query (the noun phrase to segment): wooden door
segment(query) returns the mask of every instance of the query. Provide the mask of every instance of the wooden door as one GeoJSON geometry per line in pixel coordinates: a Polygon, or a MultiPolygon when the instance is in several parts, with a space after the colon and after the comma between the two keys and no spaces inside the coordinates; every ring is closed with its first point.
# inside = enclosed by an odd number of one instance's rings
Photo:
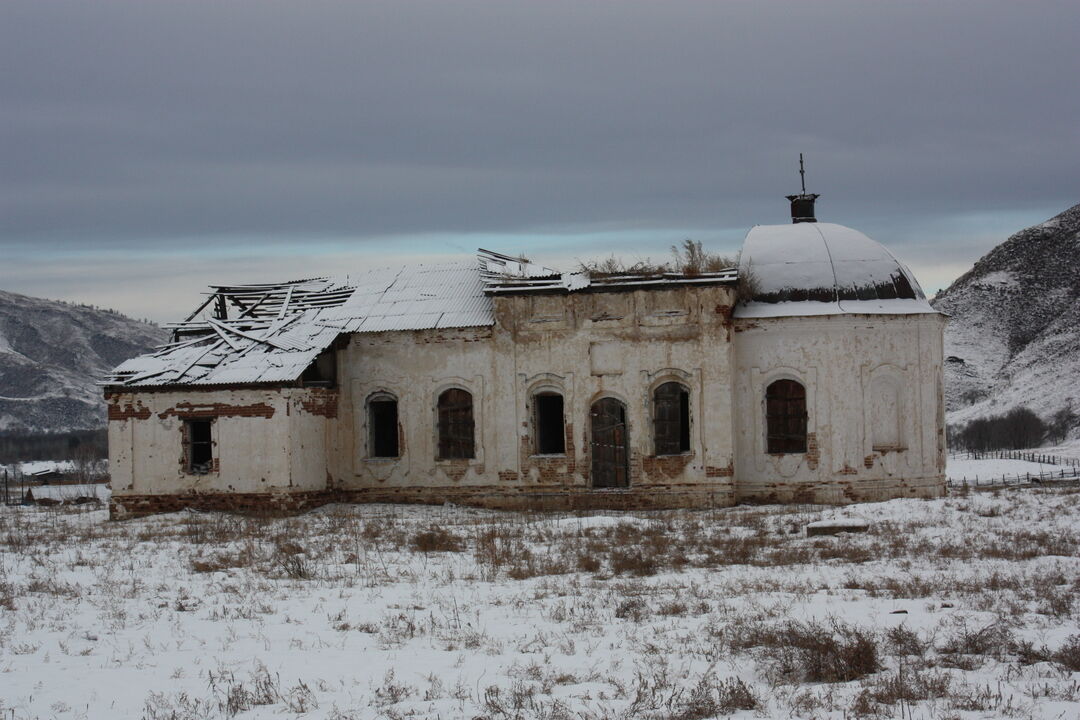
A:
{"type": "Polygon", "coordinates": [[[629,471],[628,432],[625,406],[613,398],[602,398],[593,405],[590,412],[591,426],[591,472],[592,486],[596,488],[624,488],[629,486],[629,471]]]}

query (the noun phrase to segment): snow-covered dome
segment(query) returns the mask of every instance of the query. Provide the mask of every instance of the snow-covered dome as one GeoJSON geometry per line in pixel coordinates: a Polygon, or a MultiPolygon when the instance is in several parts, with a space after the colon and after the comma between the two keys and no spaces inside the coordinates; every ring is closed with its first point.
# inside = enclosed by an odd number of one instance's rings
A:
{"type": "Polygon", "coordinates": [[[737,317],[754,317],[849,314],[904,314],[935,313],[910,270],[883,246],[860,232],[844,226],[830,223],[801,222],[785,225],[755,226],[746,236],[740,258],[740,277],[746,279],[752,292],[750,301],[740,305],[736,312],[737,317]]]}

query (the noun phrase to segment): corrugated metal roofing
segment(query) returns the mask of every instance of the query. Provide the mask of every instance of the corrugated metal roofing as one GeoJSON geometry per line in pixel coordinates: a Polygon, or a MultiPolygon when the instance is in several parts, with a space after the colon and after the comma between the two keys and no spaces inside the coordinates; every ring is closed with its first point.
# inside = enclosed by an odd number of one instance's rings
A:
{"type": "Polygon", "coordinates": [[[175,341],[154,353],[134,358],[115,368],[101,383],[108,386],[141,387],[181,385],[201,386],[268,383],[280,384],[294,381],[339,334],[405,330],[488,326],[493,324],[492,304],[476,260],[456,263],[380,268],[341,278],[315,279],[275,285],[212,286],[209,299],[184,322],[166,326],[174,330],[175,341]]]}
{"type": "Polygon", "coordinates": [[[317,278],[278,284],[212,286],[206,300],[185,321],[165,326],[174,331],[174,341],[155,352],[128,360],[113,370],[101,383],[113,387],[212,386],[293,382],[341,334],[492,326],[494,322],[491,294],[606,289],[736,281],[735,269],[692,277],[669,274],[591,278],[582,272],[566,274],[516,258],[481,250],[477,260],[440,264],[377,268],[341,278],[317,278]]]}

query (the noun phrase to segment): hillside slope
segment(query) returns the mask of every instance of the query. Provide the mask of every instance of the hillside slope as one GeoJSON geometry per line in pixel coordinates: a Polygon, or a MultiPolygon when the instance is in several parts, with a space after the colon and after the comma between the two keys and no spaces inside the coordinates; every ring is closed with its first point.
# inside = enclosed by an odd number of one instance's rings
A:
{"type": "Polygon", "coordinates": [[[54,431],[102,427],[105,421],[101,390],[95,383],[104,373],[124,360],[164,342],[168,335],[158,327],[126,317],[114,312],[0,291],[0,431],[54,431]]]}
{"type": "Polygon", "coordinates": [[[972,269],[935,297],[933,306],[951,316],[945,335],[947,409],[950,423],[963,423],[977,417],[1000,414],[1014,407],[1026,406],[1045,419],[1067,404],[1080,412],[1080,203],[1045,222],[1015,234],[979,260],[972,269]]]}

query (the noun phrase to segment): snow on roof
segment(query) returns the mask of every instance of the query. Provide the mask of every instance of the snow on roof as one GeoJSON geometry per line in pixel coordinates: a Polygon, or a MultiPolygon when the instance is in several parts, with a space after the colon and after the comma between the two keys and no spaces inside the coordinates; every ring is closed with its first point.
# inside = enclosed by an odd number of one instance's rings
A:
{"type": "Polygon", "coordinates": [[[101,502],[108,502],[112,493],[109,487],[103,484],[83,484],[81,485],[47,485],[28,488],[26,492],[35,500],[49,499],[62,502],[73,501],[79,498],[95,498],[101,502]]]}
{"type": "Polygon", "coordinates": [[[113,370],[101,383],[107,386],[141,387],[179,385],[214,386],[218,385],[284,383],[294,381],[342,333],[485,326],[493,324],[493,313],[476,260],[453,263],[380,268],[341,278],[320,278],[276,284],[212,287],[207,300],[185,321],[164,326],[174,331],[174,340],[156,352],[130,359],[113,370]]]}
{"type": "Polygon", "coordinates": [[[30,476],[47,474],[52,473],[73,473],[75,469],[74,461],[66,460],[59,461],[47,460],[39,461],[27,461],[19,463],[16,466],[19,473],[25,476],[30,476]]]}
{"type": "Polygon", "coordinates": [[[246,384],[281,384],[295,381],[340,334],[492,326],[494,322],[491,294],[662,286],[674,284],[733,283],[738,278],[736,269],[690,276],[671,274],[591,278],[585,273],[565,274],[521,259],[481,250],[476,260],[372,269],[342,278],[316,278],[276,284],[212,286],[205,301],[183,322],[164,325],[173,331],[173,341],[154,352],[122,362],[100,384],[110,387],[213,386],[246,384]]]}
{"type": "Polygon", "coordinates": [[[760,317],[851,314],[912,314],[935,313],[909,269],[883,246],[860,232],[837,224],[808,222],[783,225],[756,226],[747,234],[740,258],[740,273],[751,280],[754,291],[752,300],[736,309],[736,317],[760,317]]]}

